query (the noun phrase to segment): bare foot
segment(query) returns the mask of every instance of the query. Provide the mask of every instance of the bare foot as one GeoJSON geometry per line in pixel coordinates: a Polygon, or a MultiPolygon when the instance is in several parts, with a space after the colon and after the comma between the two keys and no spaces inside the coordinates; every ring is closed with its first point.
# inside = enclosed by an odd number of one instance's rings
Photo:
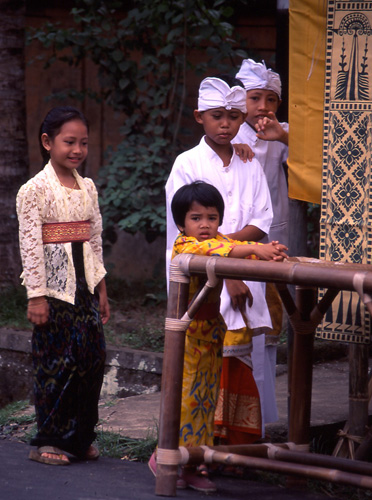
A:
{"type": "Polygon", "coordinates": [[[69,463],[69,458],[64,454],[60,454],[43,452],[43,453],[40,454],[41,457],[49,459],[56,459],[61,460],[67,463],[69,463]]]}
{"type": "Polygon", "coordinates": [[[99,455],[100,455],[99,451],[95,446],[91,445],[90,446],[87,451],[85,457],[86,460],[94,460],[98,459],[99,455]]]}

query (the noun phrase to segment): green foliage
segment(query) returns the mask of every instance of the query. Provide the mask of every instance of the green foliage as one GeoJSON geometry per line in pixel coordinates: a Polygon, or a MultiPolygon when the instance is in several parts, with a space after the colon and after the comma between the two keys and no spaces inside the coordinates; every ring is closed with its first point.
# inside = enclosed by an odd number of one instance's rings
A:
{"type": "Polygon", "coordinates": [[[71,12],[75,24],[68,28],[49,23],[29,34],[29,43],[37,40],[50,49],[51,55],[46,63],[47,67],[58,59],[72,66],[78,65],[86,58],[90,58],[97,67],[100,86],[99,94],[88,88],[81,93],[73,89],[71,95],[82,99],[88,96],[107,103],[126,116],[122,127],[123,141],[115,150],[110,150],[98,181],[102,194],[101,203],[107,240],[114,242],[117,227],[130,233],[143,232],[150,242],[165,231],[164,185],[175,157],[183,148],[181,139],[186,133],[182,126],[182,119],[186,111],[187,88],[195,74],[199,76],[233,71],[247,54],[234,40],[234,27],[229,21],[235,11],[248,4],[248,0],[233,0],[227,3],[221,0],[151,0],[138,0],[127,7],[115,0],[78,0],[71,12]]]}
{"type": "MultiPolygon", "coordinates": [[[[136,439],[120,435],[116,433],[104,431],[97,429],[97,437],[96,442],[102,455],[114,458],[124,458],[134,461],[147,461],[156,447],[157,443],[157,432],[156,425],[154,422],[154,429],[149,431],[147,436],[142,439],[136,439]]],[[[25,442],[29,442],[31,438],[36,435],[35,413],[21,413],[30,407],[27,401],[16,401],[8,405],[0,410],[0,430],[4,436],[11,437],[17,432],[17,439],[25,442]]]]}
{"type": "Polygon", "coordinates": [[[4,290],[0,294],[0,327],[4,326],[22,329],[31,329],[31,324],[27,319],[27,301],[25,287],[20,286],[4,290]]]}
{"type": "Polygon", "coordinates": [[[21,414],[28,406],[28,401],[16,401],[9,404],[5,407],[0,410],[0,426],[3,426],[13,424],[17,424],[21,425],[33,422],[35,419],[35,414],[21,414]]]}
{"type": "Polygon", "coordinates": [[[150,433],[149,436],[143,439],[136,439],[120,435],[116,433],[104,431],[97,432],[96,442],[101,452],[102,456],[108,456],[114,458],[127,459],[133,461],[139,461],[144,462],[148,461],[157,444],[157,438],[150,433]]]}

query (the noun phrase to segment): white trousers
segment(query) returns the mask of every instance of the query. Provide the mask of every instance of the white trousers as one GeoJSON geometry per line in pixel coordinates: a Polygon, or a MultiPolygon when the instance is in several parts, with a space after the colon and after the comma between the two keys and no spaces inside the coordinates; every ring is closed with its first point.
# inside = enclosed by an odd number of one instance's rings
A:
{"type": "Polygon", "coordinates": [[[265,424],[274,422],[278,420],[278,413],[277,409],[275,388],[276,368],[276,361],[277,347],[274,345],[265,345],[265,335],[261,334],[253,337],[253,349],[252,353],[253,375],[259,392],[262,418],[262,437],[265,437],[265,424]]]}

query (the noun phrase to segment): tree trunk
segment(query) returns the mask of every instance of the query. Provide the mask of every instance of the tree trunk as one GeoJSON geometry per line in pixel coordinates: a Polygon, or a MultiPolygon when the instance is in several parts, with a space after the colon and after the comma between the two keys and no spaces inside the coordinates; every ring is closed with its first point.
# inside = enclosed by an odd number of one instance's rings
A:
{"type": "Polygon", "coordinates": [[[25,87],[24,52],[25,40],[25,0],[0,0],[0,112],[0,240],[0,290],[19,283],[21,265],[18,244],[18,228],[15,205],[17,191],[27,178],[28,168],[26,128],[25,87]]]}

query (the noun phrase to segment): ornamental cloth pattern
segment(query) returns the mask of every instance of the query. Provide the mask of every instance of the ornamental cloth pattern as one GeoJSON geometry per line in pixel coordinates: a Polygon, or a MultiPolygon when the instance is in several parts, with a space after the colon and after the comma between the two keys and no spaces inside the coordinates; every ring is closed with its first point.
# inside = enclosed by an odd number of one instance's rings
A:
{"type": "MultiPolygon", "coordinates": [[[[372,239],[371,226],[372,215],[371,168],[372,106],[370,83],[370,70],[372,63],[370,44],[372,17],[371,2],[337,2],[330,0],[328,3],[325,81],[323,168],[320,243],[320,258],[333,261],[371,264],[372,239]]],[[[370,333],[370,319],[357,292],[341,291],[327,312],[317,332],[317,336],[324,339],[350,342],[369,343],[370,333]]],[[[325,289],[320,289],[319,294],[320,298],[324,297],[325,289]]]]}

